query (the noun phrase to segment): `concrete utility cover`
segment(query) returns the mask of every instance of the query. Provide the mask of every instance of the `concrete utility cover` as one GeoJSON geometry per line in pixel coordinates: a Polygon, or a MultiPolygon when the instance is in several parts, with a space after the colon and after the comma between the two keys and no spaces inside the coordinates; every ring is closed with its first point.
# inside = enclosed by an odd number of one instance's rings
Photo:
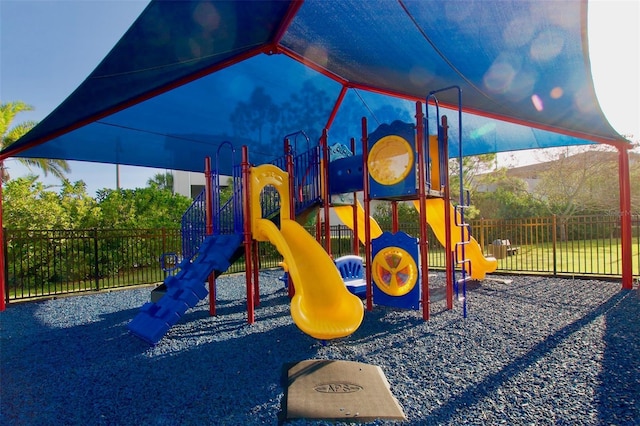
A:
{"type": "Polygon", "coordinates": [[[305,360],[297,363],[288,369],[287,408],[287,419],[305,418],[310,419],[350,420],[367,421],[378,419],[388,419],[407,420],[402,409],[390,390],[390,386],[381,368],[377,366],[350,361],[314,360],[305,360]]]}

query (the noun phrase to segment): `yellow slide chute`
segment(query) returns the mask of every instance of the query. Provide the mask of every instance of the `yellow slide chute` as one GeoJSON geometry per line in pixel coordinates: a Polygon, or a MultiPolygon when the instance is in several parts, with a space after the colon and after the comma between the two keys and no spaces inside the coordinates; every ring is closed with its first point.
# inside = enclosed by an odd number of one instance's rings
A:
{"type": "MultiPolygon", "coordinates": [[[[484,280],[487,273],[495,272],[497,265],[497,260],[492,257],[485,257],[479,244],[472,236],[468,235],[468,230],[465,229],[465,237],[469,237],[469,243],[465,245],[465,257],[471,261],[471,270],[470,275],[473,280],[484,280]]],[[[446,247],[445,199],[440,198],[427,198],[425,204],[427,221],[440,243],[446,247]]],[[[457,226],[455,220],[457,214],[459,223],[460,218],[459,214],[451,203],[447,203],[451,213],[451,247],[455,251],[455,245],[462,241],[461,236],[461,228],[457,226]]],[[[419,211],[420,207],[419,201],[414,201],[415,208],[419,211]]]]}
{"type": "Polygon", "coordinates": [[[251,193],[252,229],[253,238],[259,241],[270,241],[283,257],[295,287],[295,294],[291,301],[291,315],[294,322],[303,332],[317,339],[326,340],[348,336],[358,329],[364,317],[364,306],[359,298],[348,291],[335,264],[322,247],[303,227],[289,217],[288,174],[273,165],[268,164],[252,168],[250,189],[251,193]],[[271,221],[261,218],[260,192],[266,185],[273,185],[278,192],[281,200],[280,229],[271,221]]]}
{"type": "MultiPolygon", "coordinates": [[[[340,220],[348,227],[352,230],[354,229],[354,222],[353,213],[354,205],[345,205],[341,206],[333,206],[334,211],[340,220]]],[[[356,201],[357,216],[358,232],[358,238],[362,244],[366,244],[365,235],[365,211],[359,201],[356,201]]],[[[369,218],[370,226],[370,236],[372,240],[382,235],[383,232],[379,225],[372,217],[369,218]]]]}

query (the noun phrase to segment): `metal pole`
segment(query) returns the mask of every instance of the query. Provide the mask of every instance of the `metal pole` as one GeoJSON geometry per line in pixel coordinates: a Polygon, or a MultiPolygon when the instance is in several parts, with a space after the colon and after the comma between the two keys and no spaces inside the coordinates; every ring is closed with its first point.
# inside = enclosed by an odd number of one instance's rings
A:
{"type": "MultiPolygon", "coordinates": [[[[448,144],[448,120],[446,116],[442,116],[442,132],[443,136],[442,151],[441,155],[444,159],[441,171],[441,182],[443,178],[445,182],[444,188],[445,228],[445,256],[446,268],[445,272],[446,278],[446,303],[448,311],[453,309],[453,283],[455,279],[454,272],[454,263],[453,248],[451,240],[452,236],[451,224],[452,224],[450,201],[451,197],[450,191],[449,170],[449,166],[448,161],[449,157],[448,144]]],[[[441,124],[436,123],[437,127],[441,124]]],[[[438,144],[440,142],[438,137],[438,144]]]]}
{"type": "Polygon", "coordinates": [[[251,195],[250,194],[250,183],[248,155],[248,151],[247,146],[242,146],[242,158],[241,162],[242,172],[243,204],[244,228],[245,265],[245,270],[248,323],[252,325],[255,321],[253,288],[252,261],[253,258],[252,251],[251,224],[252,220],[250,208],[251,195]]]}
{"type": "Polygon", "coordinates": [[[619,176],[620,198],[620,216],[621,238],[622,276],[622,289],[629,290],[633,288],[632,248],[632,230],[631,207],[630,179],[629,166],[629,157],[627,147],[618,147],[619,157],[619,176]]]}
{"type": "MultiPolygon", "coordinates": [[[[353,233],[352,246],[354,255],[359,255],[360,250],[359,233],[358,216],[357,205],[358,207],[357,193],[355,190],[353,193],[354,200],[353,201],[353,233]]],[[[351,138],[350,143],[351,152],[355,157],[356,147],[355,143],[355,138],[351,138]]],[[[369,221],[369,218],[365,217],[365,221],[369,221]]]]}
{"type": "Polygon", "coordinates": [[[2,188],[4,173],[4,166],[2,161],[0,161],[0,312],[5,311],[6,307],[6,300],[8,300],[8,293],[6,285],[5,262],[5,247],[3,221],[2,213],[3,209],[2,198],[2,188]]]}
{"type": "MultiPolygon", "coordinates": [[[[362,147],[363,169],[363,188],[364,216],[368,219],[370,216],[370,203],[369,182],[368,159],[368,139],[367,120],[364,116],[361,121],[362,131],[361,135],[362,147]]],[[[368,311],[372,311],[373,307],[372,294],[372,263],[371,240],[371,232],[369,220],[366,219],[364,224],[365,238],[365,262],[366,268],[365,272],[366,278],[366,306],[368,311]]]]}
{"type": "Polygon", "coordinates": [[[424,144],[424,117],[422,107],[422,103],[418,101],[416,104],[416,132],[415,141],[417,153],[418,169],[418,197],[420,205],[419,217],[420,231],[419,247],[420,259],[421,283],[421,300],[423,311],[423,320],[427,321],[430,317],[430,300],[428,270],[428,243],[426,201],[426,166],[424,144]]]}
{"type": "MultiPolygon", "coordinates": [[[[205,213],[206,233],[207,237],[213,235],[213,188],[211,162],[211,158],[207,156],[205,159],[205,213]]],[[[216,316],[216,295],[215,276],[215,272],[213,272],[207,277],[209,294],[209,316],[216,316]]]]}
{"type": "Polygon", "coordinates": [[[397,234],[399,227],[398,206],[398,202],[394,199],[391,203],[392,223],[392,232],[397,234]]]}
{"type": "MultiPolygon", "coordinates": [[[[289,139],[285,137],[284,144],[284,150],[286,157],[286,170],[289,175],[289,184],[290,206],[290,217],[295,220],[295,201],[293,195],[295,190],[294,185],[294,180],[292,179],[294,167],[293,161],[292,148],[289,139]]],[[[288,282],[287,283],[288,294],[289,298],[293,297],[295,293],[295,289],[292,282],[291,275],[287,273],[288,282]]],[[[300,200],[301,203],[303,200],[300,200]]]]}
{"type": "Polygon", "coordinates": [[[328,143],[328,133],[326,127],[322,133],[321,141],[323,157],[324,161],[322,163],[323,189],[322,193],[323,203],[324,220],[325,230],[324,228],[325,236],[325,250],[330,257],[332,256],[331,249],[330,218],[329,220],[330,212],[330,199],[328,185],[329,185],[328,178],[328,164],[329,160],[328,143]]]}

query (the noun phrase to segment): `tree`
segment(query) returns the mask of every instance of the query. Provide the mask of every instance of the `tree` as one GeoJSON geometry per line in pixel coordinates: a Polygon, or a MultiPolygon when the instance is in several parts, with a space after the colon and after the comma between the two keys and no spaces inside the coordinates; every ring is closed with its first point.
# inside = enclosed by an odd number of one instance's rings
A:
{"type": "MultiPolygon", "coordinates": [[[[474,204],[478,191],[479,186],[485,183],[478,176],[489,171],[494,167],[496,158],[496,153],[473,156],[462,157],[462,181],[465,203],[469,202],[471,204],[469,208],[465,210],[465,219],[472,219],[478,216],[479,211],[474,204]]],[[[460,162],[458,158],[453,158],[449,160],[449,182],[451,199],[454,204],[459,204],[460,196],[460,162]]]]}
{"type": "Polygon", "coordinates": [[[619,183],[616,171],[618,167],[617,153],[611,152],[611,148],[606,146],[578,148],[576,154],[571,155],[569,148],[558,154],[552,161],[546,162],[547,166],[539,175],[539,183],[536,187],[534,193],[538,198],[546,201],[551,213],[566,217],[578,214],[593,214],[598,213],[617,214],[619,209],[619,183]]]}
{"type": "Polygon", "coordinates": [[[501,168],[493,172],[476,176],[475,193],[472,199],[475,206],[483,218],[500,219],[506,219],[523,218],[543,215],[548,213],[545,203],[537,198],[528,191],[527,183],[522,179],[507,175],[507,168],[501,168]]]}
{"type": "MultiPolygon", "coordinates": [[[[404,224],[410,225],[419,223],[419,212],[414,208],[412,203],[398,202],[397,204],[398,220],[401,229],[404,224]]],[[[390,230],[392,227],[392,203],[387,202],[377,204],[372,215],[381,227],[381,228],[390,230]]]]}
{"type": "Polygon", "coordinates": [[[174,178],[173,174],[170,171],[165,173],[158,173],[148,180],[147,182],[147,186],[161,190],[168,190],[173,192],[174,178]]]}
{"type": "Polygon", "coordinates": [[[98,204],[101,210],[101,226],[108,228],[175,228],[179,226],[183,214],[191,204],[191,200],[187,197],[178,194],[174,194],[168,190],[149,187],[145,188],[119,190],[105,189],[97,192],[98,204]]]}
{"type": "MultiPolygon", "coordinates": [[[[27,121],[12,125],[16,115],[21,112],[32,111],[34,108],[21,101],[5,103],[0,104],[0,149],[4,149],[10,146],[34,127],[37,123],[33,121],[27,121]]],[[[46,177],[50,174],[58,178],[64,183],[67,179],[66,174],[71,171],[70,167],[65,160],[36,158],[20,158],[17,160],[31,170],[34,168],[40,169],[46,177]]],[[[3,183],[7,181],[11,178],[3,166],[1,178],[3,183]]]]}
{"type": "Polygon", "coordinates": [[[3,191],[3,221],[6,228],[19,229],[78,229],[96,226],[100,217],[97,203],[86,194],[86,185],[81,180],[73,184],[68,182],[64,183],[58,194],[37,180],[37,176],[32,175],[10,180],[3,191]]]}
{"type": "Polygon", "coordinates": [[[265,126],[269,125],[273,127],[272,123],[276,122],[279,116],[279,109],[270,96],[266,92],[264,87],[256,87],[253,91],[248,102],[239,102],[236,107],[230,115],[230,119],[236,136],[251,138],[258,141],[261,144],[269,145],[270,142],[262,139],[266,136],[265,126]]]}
{"type": "Polygon", "coordinates": [[[545,203],[537,199],[525,191],[519,191],[515,192],[503,187],[498,187],[493,191],[476,194],[474,204],[483,218],[498,219],[507,219],[526,218],[547,215],[547,207],[545,203]]]}
{"type": "Polygon", "coordinates": [[[57,193],[37,180],[37,175],[30,176],[9,180],[3,191],[3,220],[6,227],[13,229],[80,229],[93,228],[146,229],[166,227],[175,229],[180,226],[181,217],[191,204],[191,200],[187,197],[177,194],[173,194],[168,190],[149,187],[130,190],[119,190],[105,189],[98,191],[97,200],[87,195],[85,182],[80,181],[73,183],[65,182],[57,193]]]}
{"type": "MultiPolygon", "coordinates": [[[[555,156],[553,160],[546,163],[546,169],[539,173],[539,182],[534,191],[536,196],[547,204],[550,213],[557,215],[558,231],[559,238],[563,241],[567,239],[567,221],[570,216],[592,214],[604,214],[617,216],[619,214],[620,198],[618,172],[618,152],[611,152],[614,148],[603,145],[576,148],[567,148],[555,156]]],[[[637,196],[634,196],[635,176],[638,176],[638,164],[635,158],[630,158],[630,178],[632,193],[632,210],[637,196]]]]}
{"type": "MultiPolygon", "coordinates": [[[[277,140],[287,134],[302,130],[306,132],[311,141],[315,141],[320,138],[322,129],[326,121],[328,114],[334,101],[331,99],[326,91],[316,86],[310,81],[305,81],[299,91],[291,94],[289,98],[279,108],[278,122],[274,125],[272,137],[277,140]]],[[[307,148],[303,146],[298,146],[298,152],[307,148]]]]}
{"type": "MultiPolygon", "coordinates": [[[[496,153],[473,156],[462,157],[463,181],[463,188],[474,194],[477,190],[479,185],[485,182],[478,179],[478,176],[487,173],[495,168],[496,153]]],[[[449,160],[449,177],[452,194],[459,194],[460,180],[460,162],[458,158],[453,158],[449,160]]]]}

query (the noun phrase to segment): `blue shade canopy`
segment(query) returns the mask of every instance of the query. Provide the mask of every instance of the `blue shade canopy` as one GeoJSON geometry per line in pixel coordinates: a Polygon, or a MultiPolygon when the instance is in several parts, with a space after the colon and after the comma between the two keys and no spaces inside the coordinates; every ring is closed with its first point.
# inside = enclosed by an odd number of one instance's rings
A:
{"type": "MultiPolygon", "coordinates": [[[[325,127],[329,127],[329,144],[361,138],[360,117],[367,117],[371,131],[379,124],[396,120],[414,121],[416,100],[424,100],[431,91],[457,85],[462,90],[462,150],[465,155],[591,143],[628,143],[609,125],[598,105],[590,72],[586,29],[587,1],[548,1],[342,0],[260,1],[152,1],[101,63],[65,101],[23,138],[0,153],[0,158],[11,156],[52,158],[122,164],[202,172],[205,156],[215,156],[219,146],[228,140],[237,148],[248,145],[251,163],[259,164],[281,155],[283,136],[303,129],[314,145],[325,127]]],[[[452,155],[458,153],[458,91],[447,90],[437,94],[441,115],[449,116],[452,155]]],[[[431,120],[435,117],[435,106],[428,106],[431,120]]],[[[230,165],[228,160],[221,165],[224,173],[230,165]]]]}

